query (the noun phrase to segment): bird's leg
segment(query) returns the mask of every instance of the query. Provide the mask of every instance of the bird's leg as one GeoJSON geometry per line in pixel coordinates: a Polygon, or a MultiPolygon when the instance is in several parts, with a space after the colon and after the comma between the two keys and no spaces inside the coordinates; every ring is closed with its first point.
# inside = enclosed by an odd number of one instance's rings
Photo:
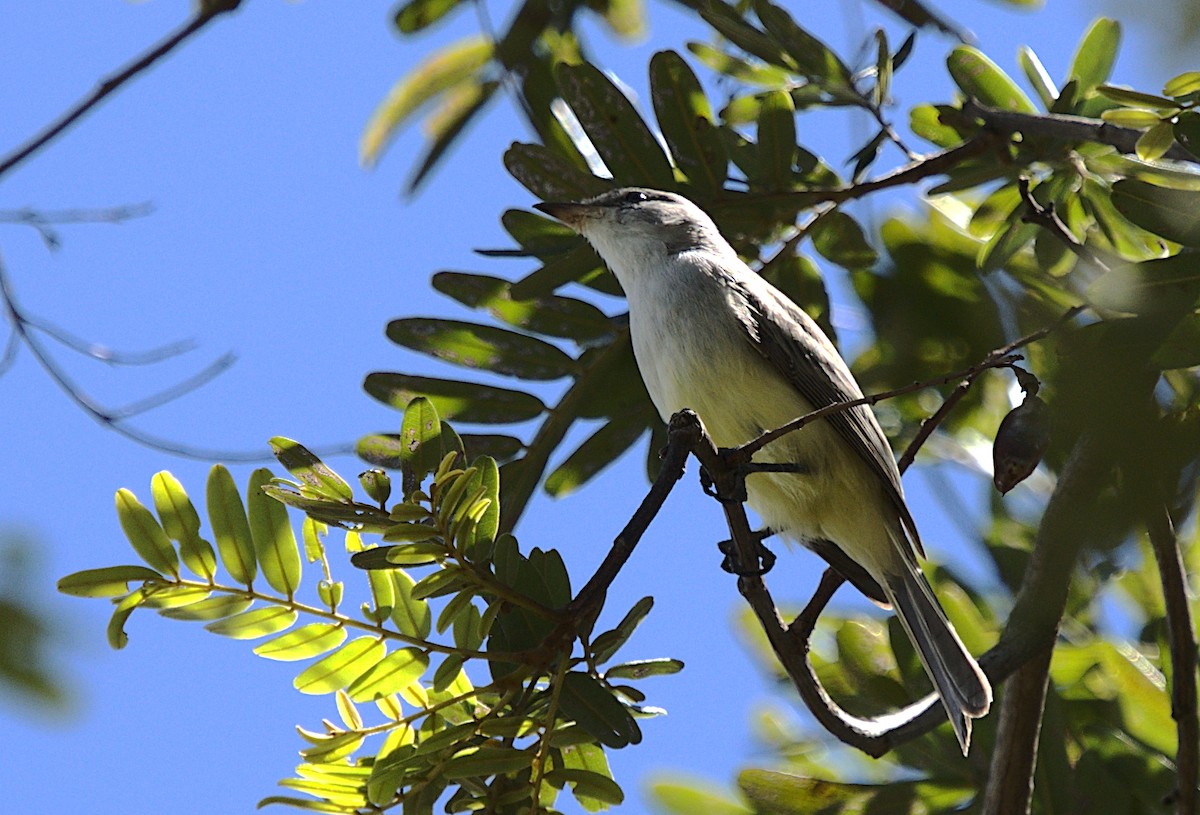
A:
{"type": "Polygon", "coordinates": [[[757,562],[750,569],[742,562],[734,541],[729,539],[718,542],[718,549],[724,556],[720,567],[728,573],[746,577],[760,577],[770,571],[776,560],[776,556],[761,542],[775,533],[769,529],[762,529],[752,533],[755,552],[757,562]]]}

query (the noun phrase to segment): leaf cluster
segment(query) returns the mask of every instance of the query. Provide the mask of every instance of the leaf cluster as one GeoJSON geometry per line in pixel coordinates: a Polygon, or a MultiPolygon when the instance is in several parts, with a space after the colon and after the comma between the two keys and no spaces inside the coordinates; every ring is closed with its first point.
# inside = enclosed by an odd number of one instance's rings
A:
{"type": "Polygon", "coordinates": [[[359,476],[368,500],[357,500],[352,486],[302,445],[280,437],[270,443],[291,479],[276,478],[265,467],[252,473],[244,501],[225,467],[212,468],[205,495],[212,542],[201,534],[200,514],[178,480],[164,471],[151,480],[153,510],[124,488],[117,493],[117,513],[128,540],[144,563],[79,571],[60,580],[59,590],[77,596],[111,598],[115,608],[107,631],[113,647],[125,647],[127,619],[138,609],[151,609],[170,619],[200,621],[213,633],[241,640],[260,640],[253,653],[268,660],[306,663],[292,683],[301,694],[333,695],[337,716],[316,729],[297,728],[304,743],[296,776],[280,784],[307,797],[271,796],[262,801],[322,812],[397,811],[428,814],[440,799],[449,811],[552,812],[559,792],[567,787],[589,812],[620,802],[624,795],[609,770],[605,751],[641,742],[640,720],[660,714],[629,681],[677,672],[683,664],[670,658],[610,664],[653,605],[645,597],[612,629],[592,636],[599,608],[575,609],[567,572],[558,551],[535,548],[522,553],[514,536],[499,531],[500,479],[495,459],[482,455],[467,463],[463,442],[427,399],[415,399],[404,413],[399,463],[403,494],[391,504],[391,477],[377,469],[359,476]],[[364,571],[367,598],[354,610],[325,544],[330,528],[344,530],[345,550],[364,571]],[[302,600],[304,563],[317,566],[316,603],[302,600]],[[288,519],[288,505],[306,513],[299,540],[288,519]]]}

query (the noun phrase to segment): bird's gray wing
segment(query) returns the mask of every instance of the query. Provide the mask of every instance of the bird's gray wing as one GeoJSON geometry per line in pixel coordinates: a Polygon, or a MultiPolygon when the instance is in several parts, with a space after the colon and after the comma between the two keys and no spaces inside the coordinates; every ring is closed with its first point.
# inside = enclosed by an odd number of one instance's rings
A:
{"type": "MultiPolygon", "coordinates": [[[[740,316],[746,327],[746,338],[760,355],[777,368],[814,408],[861,398],[863,394],[840,355],[817,325],[794,303],[764,282],[764,286],[751,285],[735,279],[729,281],[746,305],[740,316]]],[[[917,553],[925,557],[915,523],[903,498],[899,475],[890,446],[870,407],[861,405],[830,414],[826,419],[879,479],[896,509],[903,528],[917,553]]]]}

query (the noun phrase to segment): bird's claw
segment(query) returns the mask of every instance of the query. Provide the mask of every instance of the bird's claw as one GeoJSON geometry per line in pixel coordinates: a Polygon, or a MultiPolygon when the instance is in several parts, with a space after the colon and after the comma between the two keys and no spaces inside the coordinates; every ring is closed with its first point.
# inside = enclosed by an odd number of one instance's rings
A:
{"type": "Polygon", "coordinates": [[[776,555],[761,542],[772,534],[769,529],[754,533],[753,541],[755,564],[749,568],[742,561],[742,557],[736,544],[733,540],[723,540],[718,543],[718,549],[724,556],[720,567],[726,572],[743,577],[761,577],[772,569],[776,560],[776,555]]]}

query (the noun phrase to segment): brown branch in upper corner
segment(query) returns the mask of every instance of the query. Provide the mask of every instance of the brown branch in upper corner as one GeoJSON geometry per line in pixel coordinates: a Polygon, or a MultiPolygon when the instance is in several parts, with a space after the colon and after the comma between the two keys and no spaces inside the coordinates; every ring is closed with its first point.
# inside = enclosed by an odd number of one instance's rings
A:
{"type": "MultiPolygon", "coordinates": [[[[973,99],[968,99],[961,108],[965,114],[980,119],[988,129],[1010,136],[1015,133],[1067,142],[1091,142],[1109,145],[1126,154],[1135,154],[1137,142],[1143,131],[1083,117],[1058,114],[1030,114],[998,109],[984,105],[973,99]]],[[[1200,162],[1195,156],[1177,144],[1173,144],[1163,156],[1169,159],[1193,163],[1200,162]]]]}
{"type": "Polygon", "coordinates": [[[1200,803],[1196,785],[1200,782],[1200,714],[1198,710],[1196,669],[1198,657],[1198,648],[1190,609],[1186,580],[1177,538],[1167,507],[1161,507],[1147,520],[1147,530],[1159,570],[1165,605],[1172,673],[1172,715],[1176,722],[1178,747],[1176,759],[1177,783],[1175,794],[1176,811],[1181,815],[1195,815],[1200,803]]]}
{"type": "Polygon", "coordinates": [[[44,129],[0,161],[0,177],[50,142],[92,109],[106,97],[150,66],[200,30],[210,21],[221,14],[234,10],[242,0],[223,0],[216,2],[211,0],[201,3],[200,11],[183,26],[122,69],[99,82],[95,89],[44,129]]]}

